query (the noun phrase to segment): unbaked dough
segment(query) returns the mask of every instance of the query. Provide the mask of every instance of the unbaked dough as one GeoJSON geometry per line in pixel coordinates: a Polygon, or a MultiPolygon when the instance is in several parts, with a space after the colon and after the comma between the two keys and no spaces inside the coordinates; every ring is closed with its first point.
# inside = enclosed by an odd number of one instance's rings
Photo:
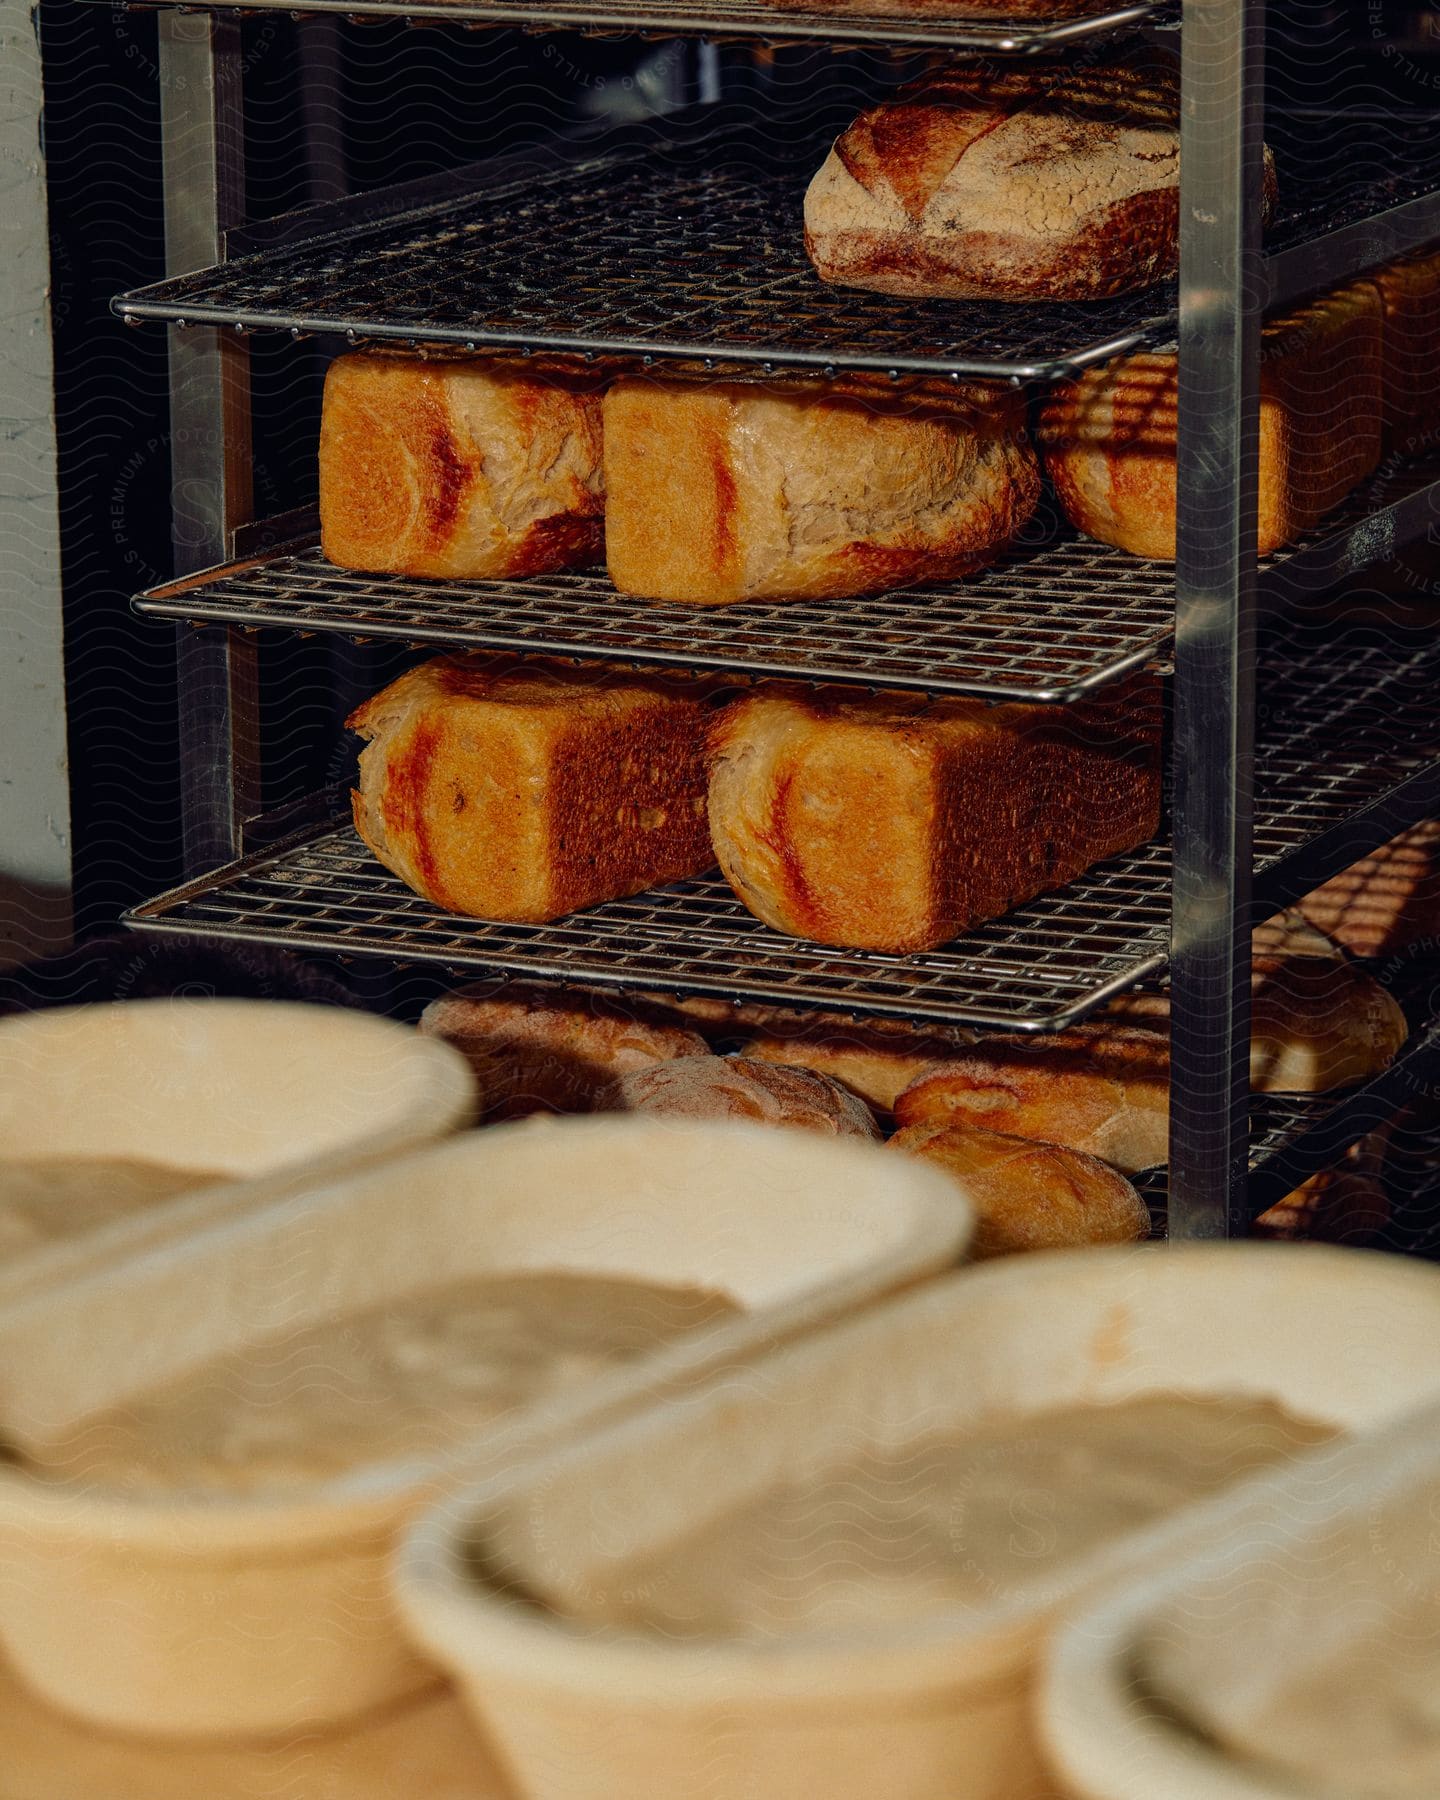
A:
{"type": "Polygon", "coordinates": [[[232,1493],[309,1485],[363,1466],[442,1451],[533,1400],[565,1388],[741,1309],[716,1291],[579,1273],[488,1274],[406,1296],[382,1308],[338,1317],[217,1358],[128,1403],[97,1414],[55,1443],[30,1452],[29,1461],[53,1475],[137,1491],[196,1490],[232,1493]]]}
{"type": "Polygon", "coordinates": [[[595,1594],[596,1616],[672,1636],[771,1639],[967,1610],[984,1611],[1023,1599],[1040,1603],[1078,1559],[1196,1499],[1336,1435],[1328,1427],[1302,1422],[1266,1400],[1166,1394],[1119,1404],[1082,1406],[1008,1419],[951,1436],[928,1437],[899,1452],[851,1457],[803,1484],[777,1487],[712,1521],[663,1551],[632,1562],[595,1594]]]}
{"type": "Polygon", "coordinates": [[[216,1173],[135,1159],[59,1157],[0,1161],[0,1258],[15,1255],[53,1241],[79,1236],[189,1191],[211,1186],[231,1178],[216,1173]]]}

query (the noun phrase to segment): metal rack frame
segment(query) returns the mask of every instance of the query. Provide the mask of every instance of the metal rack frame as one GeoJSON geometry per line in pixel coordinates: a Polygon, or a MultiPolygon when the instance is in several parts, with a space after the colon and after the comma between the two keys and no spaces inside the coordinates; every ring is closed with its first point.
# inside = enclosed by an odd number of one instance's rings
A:
{"type": "MultiPolygon", "coordinates": [[[[894,349],[850,358],[857,366],[1051,377],[1168,329],[1178,331],[1180,535],[1175,571],[1173,879],[1169,938],[1174,1020],[1169,1234],[1176,1239],[1225,1235],[1243,1228],[1247,1214],[1249,933],[1255,846],[1255,628],[1262,588],[1335,579],[1363,559],[1364,532],[1326,536],[1262,577],[1254,553],[1258,427],[1258,327],[1261,310],[1421,244],[1440,230],[1440,193],[1423,191],[1378,196],[1369,214],[1311,226],[1266,257],[1260,243],[1264,0],[1187,0],[1182,25],[1182,259],[1175,307],[1159,319],[1140,306],[1121,331],[988,357],[942,344],[939,357],[894,349]]],[[[225,3],[210,12],[160,11],[168,277],[182,279],[242,248],[238,207],[243,188],[238,24],[225,3]]],[[[241,334],[171,328],[177,571],[184,578],[237,555],[236,530],[248,521],[246,344],[241,334]]],[[[255,789],[253,638],[238,624],[195,634],[182,625],[180,672],[187,867],[198,873],[241,856],[255,789]]],[[[546,9],[446,0],[445,17],[498,23],[518,11],[529,22],[613,28],[717,30],[718,13],[744,11],[744,0],[705,12],[622,1],[546,9]]],[[[1422,770],[1321,833],[1322,851],[1289,867],[1336,867],[1437,804],[1430,772],[1422,770]]],[[[225,319],[202,301],[177,312],[175,298],[196,291],[184,281],[168,293],[125,297],[127,317],[225,319]]],[[[283,0],[288,11],[438,15],[442,7],[373,0],[283,0]]],[[[1407,530],[1419,526],[1440,489],[1432,482],[1376,509],[1407,530]]],[[[249,321],[295,329],[364,329],[366,321],[272,314],[249,321]]],[[[671,344],[662,335],[617,345],[633,354],[694,355],[694,342],[671,344]]],[[[822,34],[798,16],[762,35],[798,38],[822,34]]],[[[1038,47],[1019,30],[984,47],[1014,53],[1038,47]]],[[[826,36],[860,42],[877,35],[829,22],[826,36]]],[[[837,361],[823,343],[807,361],[823,376],[837,361]]],[[[376,209],[368,202],[340,202],[339,222],[376,209]]],[[[577,348],[616,348],[579,334],[577,348]]],[[[886,22],[887,39],[918,41],[886,22]]],[[[648,986],[665,985],[660,967],[646,974],[648,986]]],[[[744,355],[769,361],[760,343],[744,355]]]]}

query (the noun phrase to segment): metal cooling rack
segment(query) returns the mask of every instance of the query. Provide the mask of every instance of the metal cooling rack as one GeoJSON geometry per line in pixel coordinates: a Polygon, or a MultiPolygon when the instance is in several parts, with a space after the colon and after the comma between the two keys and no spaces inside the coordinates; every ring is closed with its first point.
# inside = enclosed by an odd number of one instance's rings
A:
{"type": "MultiPolygon", "coordinates": [[[[377,865],[350,828],[330,825],[285,841],[142,905],[128,916],[132,926],[317,950],[433,962],[459,969],[498,969],[601,986],[675,989],[996,1028],[1048,1031],[1072,1023],[1121,990],[1159,974],[1165,966],[1169,924],[1169,851],[1161,842],[1098,866],[1078,881],[927,954],[903,957],[828,949],[775,933],[749,915],[718,876],[684,882],[540,925],[501,924],[446,915],[377,865]]],[[[1425,812],[1416,787],[1440,773],[1440,711],[1431,704],[1437,652],[1356,646],[1337,673],[1333,655],[1305,658],[1270,691],[1257,767],[1257,892],[1268,905],[1288,898],[1287,867],[1307,853],[1305,886],[1351,860],[1342,835],[1354,814],[1364,808],[1385,837],[1425,812]],[[1329,862],[1314,862],[1314,841],[1330,844],[1329,862]]]]}
{"type": "Polygon", "coordinates": [[[424,581],[356,574],[333,567],[314,547],[284,552],[271,560],[239,564],[153,590],[136,601],[137,610],[150,616],[327,632],[456,648],[488,648],[971,695],[1037,701],[1069,701],[1162,655],[1173,631],[1173,582],[1169,570],[1079,538],[1009,555],[1001,565],[963,583],[843,600],[704,607],[653,604],[619,595],[602,572],[576,572],[505,582],[424,581]]]}
{"type": "MultiPolygon", "coordinates": [[[[814,11],[807,8],[766,4],[764,0],[705,0],[705,4],[667,6],[651,0],[607,0],[594,4],[538,4],[533,0],[204,0],[205,11],[339,13],[349,18],[394,16],[492,27],[517,26],[530,31],[574,30],[586,34],[701,35],[713,41],[815,42],[1024,55],[1057,49],[1163,19],[1169,10],[1150,3],[1102,6],[1069,17],[1013,19],[1004,16],[957,18],[814,11]]],[[[197,0],[160,0],[163,4],[193,7],[197,0]]]]}
{"type": "MultiPolygon", "coordinates": [[[[496,649],[1041,702],[1067,703],[1167,654],[1173,634],[1173,570],[1041,524],[1034,544],[1014,547],[998,565],[961,583],[842,600],[705,607],[650,604],[619,595],[599,571],[574,572],[502,582],[436,581],[360,574],[334,567],[312,545],[283,546],[267,559],[250,558],[150,590],[134,602],[141,614],[180,620],[330,633],[457,649],[496,649]]],[[[1387,470],[1312,534],[1262,563],[1262,591],[1270,602],[1290,600],[1366,565],[1440,522],[1439,461],[1387,470]]]]}
{"type": "MultiPolygon", "coordinates": [[[[449,198],[336,229],[322,210],[304,236],[121,296],[113,304],[123,318],[344,335],[349,340],[573,352],[703,364],[1050,381],[1173,333],[1177,314],[1174,283],[1103,302],[1011,304],[904,299],[827,285],[818,279],[803,252],[803,194],[844,114],[756,120],[742,108],[703,109],[633,132],[602,155],[574,150],[576,160],[508,180],[473,170],[457,175],[449,198]]],[[[1402,136],[1380,157],[1349,157],[1348,185],[1339,191],[1334,142],[1308,166],[1302,157],[1284,171],[1281,216],[1266,242],[1274,253],[1425,193],[1440,183],[1440,149],[1402,136]],[[1353,171],[1376,169],[1384,170],[1362,183],[1353,171]]]]}

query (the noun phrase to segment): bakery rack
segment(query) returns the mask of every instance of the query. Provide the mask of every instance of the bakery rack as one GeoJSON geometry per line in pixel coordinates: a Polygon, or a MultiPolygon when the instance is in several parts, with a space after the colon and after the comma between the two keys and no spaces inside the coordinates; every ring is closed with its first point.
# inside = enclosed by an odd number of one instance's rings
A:
{"type": "MultiPolygon", "coordinates": [[[[1440,807],[1440,770],[1429,646],[1375,641],[1338,647],[1294,624],[1301,602],[1432,530],[1440,502],[1434,466],[1395,466],[1302,545],[1257,567],[1254,543],[1259,314],[1440,236],[1440,158],[1432,128],[1362,121],[1334,133],[1330,155],[1286,170],[1282,215],[1262,248],[1260,222],[1264,62],[1262,0],[1186,0],[1182,21],[1182,249],[1178,284],[1108,304],[963,307],[822,289],[799,252],[798,196],[832,125],[821,101],[756,131],[723,97],[653,130],[574,133],[536,152],[259,223],[244,218],[240,39],[235,7],[160,5],[168,278],[115,301],[126,320],[170,325],[178,580],[140,597],[142,612],[179,620],[187,882],[132,914],[137,928],[248,939],[455,968],[502,968],[628,987],[714,992],[1035,1030],[1063,1025],[1137,979],[1169,971],[1174,1019],[1169,1234],[1187,1238],[1243,1231],[1271,1184],[1319,1165],[1328,1120],[1342,1130],[1424,1078],[1436,1034],[1422,1021],[1390,1085],[1342,1102],[1250,1103],[1248,1084],[1249,922],[1440,807]],[[394,882],[331,815],[279,839],[258,818],[255,659],[273,630],[690,666],[1067,703],[1141,665],[1173,662],[1170,837],[925,958],[857,957],[774,937],[707,879],[533,928],[450,919],[394,882]],[[1179,341],[1181,521],[1176,565],[1161,569],[1058,534],[1041,535],[958,600],[938,590],[814,608],[637,609],[590,576],[464,586],[348,577],[279,525],[257,532],[248,480],[247,337],[257,330],[432,350],[550,351],[822,382],[856,369],[891,378],[1053,380],[1131,347],[1179,341]],[[1299,643],[1258,676],[1257,621],[1276,613],[1299,643]]],[[[1133,27],[1143,6],[1057,22],[834,19],[745,0],[699,5],[283,0],[284,11],[449,19],[463,25],[684,35],[729,45],[802,41],[1022,56],[1133,27]]]]}

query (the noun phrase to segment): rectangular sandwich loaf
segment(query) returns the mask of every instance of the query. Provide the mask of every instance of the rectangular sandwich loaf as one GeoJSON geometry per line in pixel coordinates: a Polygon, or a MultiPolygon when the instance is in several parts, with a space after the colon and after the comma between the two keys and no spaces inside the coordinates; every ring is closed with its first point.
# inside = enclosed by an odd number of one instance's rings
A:
{"type": "MultiPolygon", "coordinates": [[[[1266,555],[1314,526],[1378,466],[1381,453],[1381,306],[1375,284],[1362,280],[1266,323],[1263,333],[1260,404],[1258,551],[1266,555]]],[[[1056,389],[1043,408],[1039,436],[1047,470],[1071,522],[1084,534],[1147,558],[1174,561],[1176,547],[1178,360],[1174,354],[1145,353],[1118,359],[1056,389]]]]}
{"type": "Polygon", "coordinates": [[[603,487],[600,395],[596,384],[559,369],[540,374],[481,359],[437,360],[361,351],[332,362],[325,383],[319,458],[319,500],[324,554],[345,568],[421,577],[512,578],[599,562],[603,551],[603,487]]]}
{"type": "Polygon", "coordinates": [[[896,695],[850,698],[780,686],[761,690],[727,708],[713,729],[709,816],[716,857],[736,893],[759,918],[780,931],[830,945],[903,952],[927,949],[1046,890],[1064,885],[1094,863],[1148,840],[1158,828],[1160,797],[1158,684],[1148,677],[1127,684],[1117,697],[1064,710],[896,695]]]}
{"type": "Polygon", "coordinates": [[[1029,519],[1041,490],[1038,463],[1023,434],[1023,403],[1018,395],[993,388],[917,397],[854,388],[853,392],[740,382],[704,385],[636,378],[619,380],[605,396],[606,550],[611,580],[623,592],[655,600],[709,605],[751,600],[837,597],[963,577],[993,559],[1029,519]]]}
{"type": "Polygon", "coordinates": [[[713,865],[705,814],[705,735],[710,714],[704,684],[609,672],[498,664],[489,659],[440,657],[410,671],[360,707],[347,723],[369,741],[359,760],[360,784],[352,796],[356,828],[378,859],[416,891],[449,911],[500,920],[542,921],[702,871],[713,865]]]}

